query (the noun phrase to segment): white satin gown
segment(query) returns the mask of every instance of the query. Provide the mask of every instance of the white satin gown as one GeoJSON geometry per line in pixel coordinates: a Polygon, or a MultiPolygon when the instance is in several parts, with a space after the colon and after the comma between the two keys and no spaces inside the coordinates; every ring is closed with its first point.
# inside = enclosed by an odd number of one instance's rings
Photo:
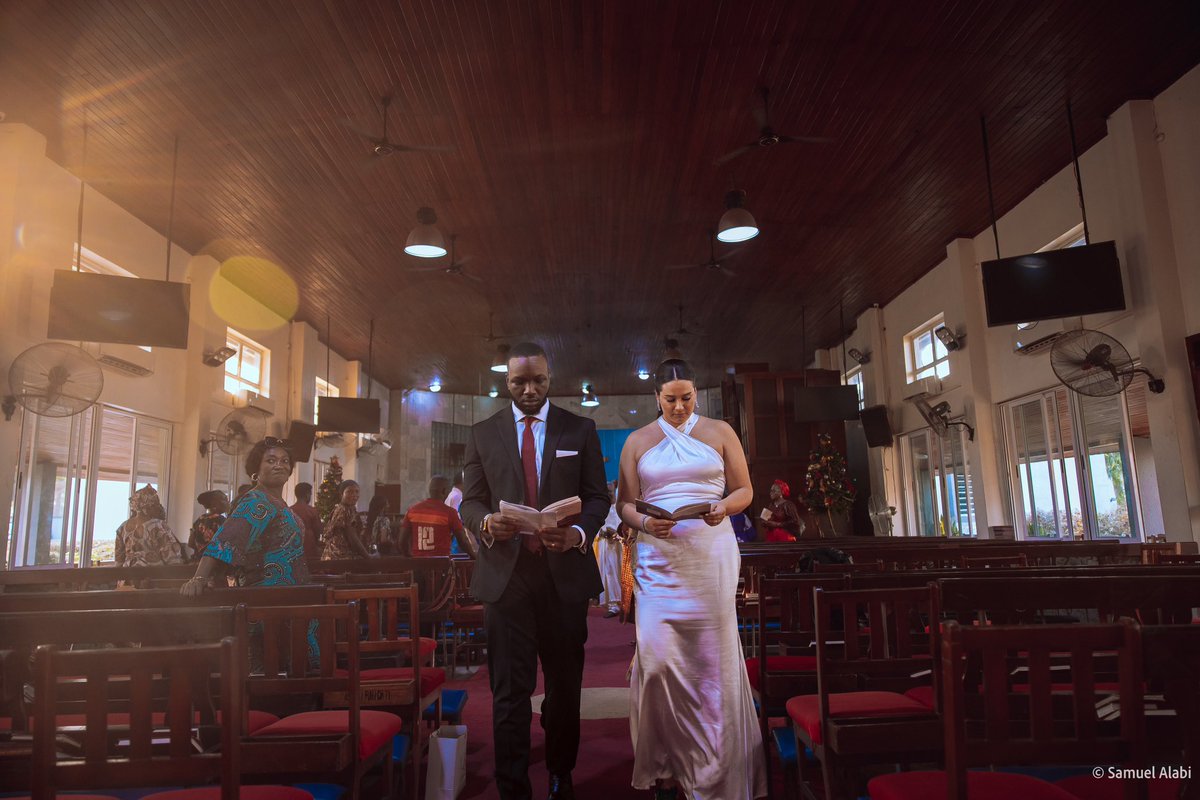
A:
{"type": "MultiPolygon", "coordinates": [[[[637,645],[631,680],[631,729],[634,751],[633,787],[650,789],[658,779],[675,779],[690,800],[752,800],[766,795],[762,740],[757,722],[736,622],[735,597],[741,558],[731,524],[727,518],[715,527],[697,519],[678,523],[664,540],[641,532],[636,543],[635,588],[637,645]]],[[[657,420],[667,437],[643,455],[637,465],[644,500],[670,510],[695,502],[721,500],[725,490],[724,464],[719,452],[689,435],[698,418],[694,413],[681,432],[661,419],[657,420]]]]}

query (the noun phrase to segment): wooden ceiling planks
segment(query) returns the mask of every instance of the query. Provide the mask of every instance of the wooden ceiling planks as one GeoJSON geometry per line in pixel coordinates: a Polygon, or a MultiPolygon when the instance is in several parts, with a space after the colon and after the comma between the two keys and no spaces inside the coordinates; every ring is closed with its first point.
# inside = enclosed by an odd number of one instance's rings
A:
{"type": "Polygon", "coordinates": [[[1081,148],[1104,136],[1104,118],[1127,99],[1154,95],[1200,59],[1198,8],[1190,2],[975,2],[947,0],[918,4],[783,2],[467,2],[461,0],[265,3],[185,0],[169,3],[10,0],[0,27],[0,91],[9,121],[27,122],[47,136],[50,156],[78,173],[83,116],[91,123],[87,176],[100,190],[159,230],[165,230],[173,137],[182,137],[174,237],[191,251],[254,251],[282,264],[301,286],[301,317],[320,327],[333,314],[333,346],[348,357],[365,357],[368,319],[377,319],[376,374],[392,386],[422,386],[437,373],[448,390],[471,392],[490,386],[487,314],[494,311],[497,330],[544,340],[556,365],[556,390],[568,394],[587,379],[602,393],[646,391],[633,373],[655,364],[684,304],[686,326],[708,335],[677,338],[710,384],[729,361],[769,361],[779,369],[799,367],[802,338],[812,347],[837,341],[839,300],[848,324],[871,303],[885,304],[941,260],[949,239],[977,234],[989,224],[977,120],[989,116],[998,211],[1005,212],[1068,162],[1063,104],[1072,98],[1081,148]],[[739,274],[732,279],[705,269],[668,273],[665,265],[708,260],[707,236],[730,188],[742,188],[765,233],[747,245],[715,247],[739,274]],[[483,284],[441,273],[412,274],[406,267],[429,265],[401,253],[418,206],[435,207],[444,234],[458,234],[457,256],[483,284]],[[832,137],[832,144],[794,144],[749,153],[719,168],[713,159],[755,137],[754,94],[762,83],[771,88],[771,124],[782,134],[832,137]],[[403,152],[372,161],[370,143],[342,123],[380,133],[379,98],[392,93],[387,132],[395,143],[452,146],[448,152],[403,152]]]}

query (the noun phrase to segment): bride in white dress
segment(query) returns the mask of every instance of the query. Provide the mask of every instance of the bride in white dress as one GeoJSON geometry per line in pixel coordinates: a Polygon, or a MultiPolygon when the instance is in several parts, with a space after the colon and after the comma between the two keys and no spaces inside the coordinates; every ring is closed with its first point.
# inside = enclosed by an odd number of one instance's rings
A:
{"type": "Polygon", "coordinates": [[[753,497],[741,442],[727,423],[696,415],[694,374],[684,361],[670,360],[661,364],[655,376],[656,395],[663,417],[631,434],[621,454],[618,511],[624,522],[637,532],[634,594],[637,641],[631,684],[631,729],[634,751],[633,787],[656,790],[659,798],[676,797],[677,788],[687,800],[752,800],[766,795],[762,742],[743,659],[735,615],[735,597],[740,561],[738,546],[728,516],[743,510],[753,497]],[[638,513],[635,502],[639,498],[669,511],[698,502],[712,502],[712,511],[702,518],[673,523],[638,513]]]}

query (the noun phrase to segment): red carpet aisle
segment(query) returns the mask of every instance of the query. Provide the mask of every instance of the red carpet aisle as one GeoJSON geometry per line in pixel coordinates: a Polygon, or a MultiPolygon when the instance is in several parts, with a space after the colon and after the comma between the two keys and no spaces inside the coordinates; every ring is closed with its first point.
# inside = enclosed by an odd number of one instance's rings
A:
{"type": "MultiPolygon", "coordinates": [[[[648,792],[635,792],[630,786],[633,754],[629,736],[627,668],[633,655],[634,626],[603,618],[602,610],[595,609],[590,613],[585,673],[580,755],[573,776],[578,796],[609,799],[643,796],[648,792]],[[602,692],[589,692],[588,689],[609,689],[602,692]]],[[[468,728],[467,785],[460,798],[464,800],[498,800],[499,796],[492,782],[493,754],[491,739],[491,700],[486,666],[471,677],[449,683],[448,688],[467,689],[469,696],[463,719],[468,728]]],[[[535,797],[545,796],[548,781],[544,759],[544,737],[536,713],[532,729],[530,775],[535,797]]],[[[542,689],[540,679],[534,700],[535,711],[540,703],[542,689]]]]}
{"type": "MultiPolygon", "coordinates": [[[[633,655],[634,625],[621,625],[616,619],[604,619],[602,609],[593,609],[590,615],[582,706],[581,743],[577,767],[573,774],[577,795],[583,800],[623,800],[628,797],[649,800],[653,795],[646,791],[635,791],[630,785],[633,754],[629,735],[627,670],[633,655]]],[[[466,689],[470,695],[462,720],[468,727],[467,784],[459,800],[498,800],[499,796],[492,782],[493,752],[491,741],[491,700],[486,666],[469,678],[450,682],[446,688],[466,689]]],[[[544,759],[544,736],[535,712],[531,736],[532,751],[530,775],[535,798],[545,797],[548,779],[544,759]]],[[[533,700],[536,712],[540,704],[542,688],[540,681],[533,700]]],[[[782,782],[776,765],[776,796],[782,797],[782,782]]]]}

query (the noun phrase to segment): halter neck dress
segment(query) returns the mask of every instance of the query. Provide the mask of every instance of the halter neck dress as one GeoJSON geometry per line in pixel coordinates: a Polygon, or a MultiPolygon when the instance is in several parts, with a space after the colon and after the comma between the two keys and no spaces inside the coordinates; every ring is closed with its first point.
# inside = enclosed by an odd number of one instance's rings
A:
{"type": "MultiPolygon", "coordinates": [[[[631,729],[634,751],[633,787],[650,789],[658,779],[675,779],[688,797],[697,800],[749,800],[766,795],[762,745],[736,622],[735,597],[740,565],[738,546],[728,518],[713,527],[700,520],[680,521],[665,540],[642,532],[636,542],[635,584],[637,647],[631,675],[631,729]]],[[[657,421],[666,437],[640,457],[637,468],[644,500],[668,510],[702,501],[719,502],[725,494],[724,462],[719,452],[689,435],[699,418],[694,413],[680,431],[661,418],[657,421]]]]}

